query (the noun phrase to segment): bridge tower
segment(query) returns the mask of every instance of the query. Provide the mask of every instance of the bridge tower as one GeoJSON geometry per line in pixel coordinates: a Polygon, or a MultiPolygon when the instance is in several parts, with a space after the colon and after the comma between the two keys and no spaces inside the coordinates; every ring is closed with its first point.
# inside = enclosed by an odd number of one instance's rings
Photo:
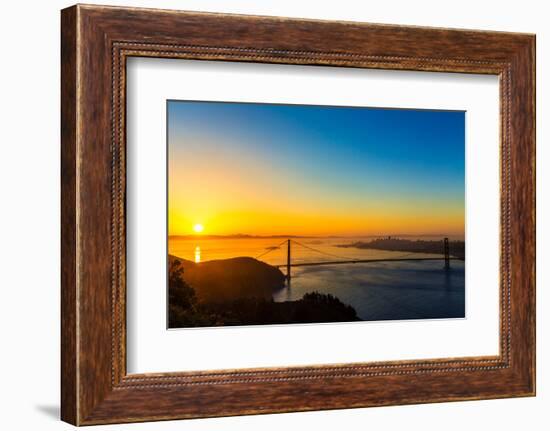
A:
{"type": "Polygon", "coordinates": [[[291,241],[289,238],[287,241],[287,270],[286,277],[288,285],[290,285],[291,277],[291,241]]]}
{"type": "Polygon", "coordinates": [[[446,236],[444,239],[444,253],[445,265],[445,269],[448,270],[450,269],[450,265],[449,246],[449,240],[446,236]]]}

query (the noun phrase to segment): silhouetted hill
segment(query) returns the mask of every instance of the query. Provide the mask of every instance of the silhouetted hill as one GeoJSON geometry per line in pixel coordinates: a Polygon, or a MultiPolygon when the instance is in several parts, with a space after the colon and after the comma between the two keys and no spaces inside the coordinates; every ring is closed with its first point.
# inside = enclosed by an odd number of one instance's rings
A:
{"type": "Polygon", "coordinates": [[[181,262],[184,272],[184,278],[195,290],[198,300],[202,302],[220,302],[239,299],[252,298],[271,299],[273,291],[284,287],[285,275],[277,268],[250,257],[238,257],[229,259],[206,261],[198,264],[194,262],[169,255],[171,265],[175,259],[181,262]]]}

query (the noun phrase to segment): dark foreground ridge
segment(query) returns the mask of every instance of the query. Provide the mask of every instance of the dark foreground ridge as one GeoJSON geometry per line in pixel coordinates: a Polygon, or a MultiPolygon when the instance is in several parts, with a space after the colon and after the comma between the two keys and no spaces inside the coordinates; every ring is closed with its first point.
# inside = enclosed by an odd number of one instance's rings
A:
{"type": "Polygon", "coordinates": [[[341,302],[337,297],[313,292],[305,294],[302,299],[296,301],[274,302],[272,298],[273,292],[284,287],[284,275],[279,269],[252,258],[242,257],[204,262],[199,264],[169,255],[169,328],[219,326],[334,322],[360,321],[354,308],[341,302]]]}
{"type": "MultiPolygon", "coordinates": [[[[366,242],[359,241],[348,244],[344,244],[338,245],[338,247],[347,248],[372,249],[391,251],[413,252],[435,254],[444,254],[443,240],[409,240],[389,237],[385,238],[376,239],[366,242]]],[[[454,241],[449,241],[449,254],[453,257],[463,260],[465,259],[465,242],[456,240],[454,241]]]]}

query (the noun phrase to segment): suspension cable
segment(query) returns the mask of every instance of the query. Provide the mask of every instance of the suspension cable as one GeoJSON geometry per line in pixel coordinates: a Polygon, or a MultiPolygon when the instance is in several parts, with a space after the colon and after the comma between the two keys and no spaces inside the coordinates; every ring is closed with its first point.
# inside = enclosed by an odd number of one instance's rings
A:
{"type": "Polygon", "coordinates": [[[287,239],[280,244],[276,246],[270,247],[269,248],[267,251],[263,252],[259,255],[255,257],[255,259],[259,259],[259,258],[264,256],[273,251],[280,248],[281,246],[287,242],[287,239]]]}
{"type": "Polygon", "coordinates": [[[290,240],[294,243],[310,250],[332,257],[340,259],[349,260],[357,260],[357,258],[352,258],[344,256],[334,254],[327,252],[322,251],[306,245],[294,240],[290,240]]]}

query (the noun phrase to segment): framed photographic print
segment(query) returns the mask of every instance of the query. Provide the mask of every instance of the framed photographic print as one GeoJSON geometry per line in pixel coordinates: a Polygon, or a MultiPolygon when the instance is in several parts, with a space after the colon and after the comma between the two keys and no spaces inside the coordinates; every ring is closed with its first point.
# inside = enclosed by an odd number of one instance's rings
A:
{"type": "Polygon", "coordinates": [[[62,420],[80,425],[526,396],[535,395],[535,36],[521,34],[79,5],[62,10],[62,420]]]}

